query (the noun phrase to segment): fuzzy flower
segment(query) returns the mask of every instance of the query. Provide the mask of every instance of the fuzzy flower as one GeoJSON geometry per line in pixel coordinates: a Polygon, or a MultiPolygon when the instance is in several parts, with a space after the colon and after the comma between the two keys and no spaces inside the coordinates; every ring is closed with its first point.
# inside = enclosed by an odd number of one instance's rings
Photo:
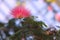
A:
{"type": "Polygon", "coordinates": [[[25,18],[30,16],[30,11],[28,11],[25,7],[21,6],[18,6],[14,8],[13,9],[11,13],[12,14],[14,18],[25,18]]]}

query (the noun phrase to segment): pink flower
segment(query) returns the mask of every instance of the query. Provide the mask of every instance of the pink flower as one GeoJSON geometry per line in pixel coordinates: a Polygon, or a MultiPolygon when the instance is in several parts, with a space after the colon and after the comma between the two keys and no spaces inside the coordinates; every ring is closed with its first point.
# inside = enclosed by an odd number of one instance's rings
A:
{"type": "Polygon", "coordinates": [[[52,7],[50,6],[48,6],[48,10],[51,11],[52,11],[52,7]]]}
{"type": "Polygon", "coordinates": [[[14,8],[13,9],[11,13],[12,14],[14,18],[25,18],[30,16],[30,11],[28,11],[25,7],[21,6],[18,6],[14,8]]]}
{"type": "Polygon", "coordinates": [[[55,14],[55,18],[59,23],[60,21],[60,14],[56,13],[58,14],[55,14]]]}

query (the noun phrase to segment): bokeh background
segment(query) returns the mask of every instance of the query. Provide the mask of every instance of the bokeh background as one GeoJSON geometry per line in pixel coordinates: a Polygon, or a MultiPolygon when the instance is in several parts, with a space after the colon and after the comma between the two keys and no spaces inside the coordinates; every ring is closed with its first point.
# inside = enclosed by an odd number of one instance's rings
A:
{"type": "MultiPolygon", "coordinates": [[[[31,12],[31,15],[38,17],[34,19],[38,21],[44,21],[48,26],[51,25],[56,26],[60,26],[60,22],[57,20],[60,20],[60,17],[56,17],[58,16],[55,17],[56,13],[57,14],[60,15],[60,11],[58,10],[60,10],[59,3],[58,1],[60,0],[55,1],[57,0],[20,0],[20,2],[23,6],[24,5],[25,8],[31,12]]],[[[7,23],[8,23],[9,20],[13,18],[12,13],[11,15],[11,11],[16,5],[17,4],[18,4],[17,0],[0,0],[0,22],[7,23]]]]}
{"type": "MultiPolygon", "coordinates": [[[[17,13],[19,15],[18,13],[22,10],[24,10],[24,12],[23,13],[30,13],[31,16],[34,16],[35,18],[34,19],[35,21],[38,21],[38,22],[43,21],[48,27],[44,27],[46,29],[51,27],[56,28],[56,30],[60,30],[60,0],[0,0],[0,23],[6,24],[4,25],[4,27],[7,27],[9,29],[7,26],[9,21],[9,20],[13,19],[14,20],[13,18],[19,18],[17,17],[17,13]],[[21,6],[21,8],[19,8],[21,6]],[[15,15],[14,13],[16,13],[15,15]],[[24,9],[24,8],[26,8],[24,9]],[[20,10],[20,9],[22,9],[20,10]],[[17,11],[17,10],[19,10],[17,11]],[[23,6],[23,7],[22,7],[23,6]],[[15,10],[16,9],[16,10],[15,10]],[[26,10],[25,9],[26,9],[26,10]],[[16,11],[16,12],[15,12],[16,11]],[[25,12],[26,11],[26,12],[25,12]]],[[[16,20],[16,25],[17,25],[17,27],[19,27],[19,24],[21,26],[21,24],[20,24],[21,21],[24,21],[22,19],[20,20],[20,19],[16,20]]],[[[14,34],[14,30],[13,27],[8,31],[10,35],[13,35],[14,34]]],[[[2,32],[3,34],[2,35],[4,35],[4,39],[6,36],[3,31],[2,32]]],[[[28,14],[23,15],[25,18],[28,14]]],[[[3,40],[0,38],[1,40],[3,40]]],[[[22,17],[22,16],[20,15],[22,17]]],[[[22,12],[21,12],[22,13],[22,12]]]]}

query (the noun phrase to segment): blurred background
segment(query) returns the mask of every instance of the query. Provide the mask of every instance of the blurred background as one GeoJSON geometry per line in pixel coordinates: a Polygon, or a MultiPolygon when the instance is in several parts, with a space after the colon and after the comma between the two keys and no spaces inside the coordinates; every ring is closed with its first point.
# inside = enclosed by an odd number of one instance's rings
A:
{"type": "MultiPolygon", "coordinates": [[[[47,25],[47,27],[43,26],[43,28],[42,29],[48,32],[48,33],[51,32],[51,30],[54,31],[53,33],[53,36],[52,39],[50,39],[50,40],[57,40],[54,33],[55,33],[55,31],[57,32],[58,31],[60,30],[60,0],[0,0],[0,40],[11,40],[8,38],[13,35],[16,34],[17,32],[20,33],[18,31],[23,29],[21,22],[24,22],[24,20],[23,19],[25,19],[26,17],[28,17],[28,16],[34,16],[34,21],[36,21],[36,22],[41,22],[41,21],[44,22],[47,25]],[[48,31],[47,31],[48,30],[48,31]]],[[[35,40],[33,37],[33,36],[36,36],[32,34],[27,35],[27,37],[25,37],[26,39],[14,39],[14,40],[35,40]]],[[[21,38],[25,36],[23,34],[22,37],[20,37],[21,38]]],[[[58,40],[60,40],[59,38],[60,36],[58,38],[58,40]]],[[[42,40],[42,39],[39,39],[39,40],[42,40]]],[[[32,22],[33,24],[35,24],[32,22]]],[[[30,33],[32,33],[29,31],[30,33]]],[[[20,32],[21,34],[22,32],[20,32]]],[[[49,40],[48,38],[47,40],[49,40]]],[[[27,28],[27,27],[24,27],[27,28]]],[[[35,39],[38,40],[38,39],[35,39]]],[[[24,34],[24,32],[23,33],[24,34]]],[[[28,23],[27,24],[28,24],[28,23]]],[[[42,24],[42,23],[41,23],[42,24]]],[[[30,25],[29,26],[30,26],[30,25]]],[[[38,31],[39,32],[39,31],[38,31]]],[[[47,34],[47,33],[46,34],[47,34]]],[[[19,35],[19,34],[18,34],[19,35]]],[[[38,34],[39,35],[39,34],[38,34]]],[[[41,37],[40,37],[41,38],[41,37]]],[[[44,40],[44,39],[43,40],[44,40]]]]}

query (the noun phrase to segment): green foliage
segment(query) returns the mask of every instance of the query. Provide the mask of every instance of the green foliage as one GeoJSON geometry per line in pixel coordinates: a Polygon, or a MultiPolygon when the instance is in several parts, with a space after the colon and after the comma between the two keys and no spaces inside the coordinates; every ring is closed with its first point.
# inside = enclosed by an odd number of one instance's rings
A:
{"type": "MultiPolygon", "coordinates": [[[[25,17],[24,22],[20,22],[22,23],[22,27],[24,28],[21,29],[12,36],[9,38],[13,40],[16,36],[17,40],[20,38],[22,38],[21,37],[23,34],[26,38],[26,35],[31,34],[33,34],[37,36],[46,35],[42,32],[44,32],[44,30],[42,30],[42,25],[46,26],[47,28],[47,25],[43,22],[42,21],[38,22],[34,21],[33,18],[26,18],[25,17]]],[[[22,39],[20,39],[20,40],[21,40],[22,39]]]]}
{"type": "MultiPolygon", "coordinates": [[[[46,27],[48,26],[43,22],[42,21],[38,22],[33,20],[33,18],[29,17],[31,18],[25,18],[23,22],[21,22],[22,26],[22,28],[19,28],[15,27],[15,22],[14,24],[15,19],[10,20],[8,24],[9,28],[11,28],[11,27],[14,28],[15,32],[15,34],[11,36],[9,36],[9,39],[12,40],[21,40],[21,39],[23,36],[26,40],[26,36],[31,34],[32,35],[36,36],[34,40],[53,40],[54,35],[46,35],[46,31],[42,29],[44,24],[45,28],[46,27]],[[14,27],[12,27],[12,26],[13,26],[14,27]]],[[[60,40],[60,31],[57,31],[56,35],[54,36],[56,36],[56,40],[60,40]]],[[[4,26],[4,24],[2,23],[0,23],[0,28],[4,26]]]]}
{"type": "Polygon", "coordinates": [[[2,23],[0,23],[0,27],[4,27],[4,24],[2,23]]]}

